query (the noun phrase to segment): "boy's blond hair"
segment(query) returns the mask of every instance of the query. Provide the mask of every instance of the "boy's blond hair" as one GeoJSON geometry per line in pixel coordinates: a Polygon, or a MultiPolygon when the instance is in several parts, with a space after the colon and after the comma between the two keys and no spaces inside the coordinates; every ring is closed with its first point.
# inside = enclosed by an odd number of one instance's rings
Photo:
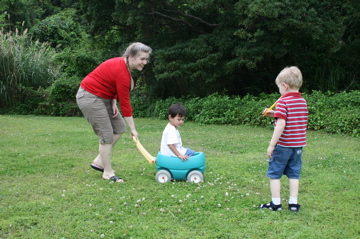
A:
{"type": "Polygon", "coordinates": [[[275,81],[277,85],[284,83],[288,84],[291,89],[300,89],[301,85],[302,87],[303,79],[302,74],[299,68],[295,66],[290,66],[292,67],[285,67],[278,75],[275,81]]]}

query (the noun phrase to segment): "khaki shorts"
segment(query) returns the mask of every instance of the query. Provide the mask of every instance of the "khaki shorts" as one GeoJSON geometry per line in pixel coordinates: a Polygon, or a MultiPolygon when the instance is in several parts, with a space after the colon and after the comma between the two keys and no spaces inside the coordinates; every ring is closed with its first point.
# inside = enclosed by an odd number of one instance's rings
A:
{"type": "Polygon", "coordinates": [[[77,93],[76,98],[77,103],[80,109],[92,127],[94,131],[99,138],[99,144],[111,144],[113,141],[113,134],[121,134],[127,131],[126,129],[126,125],[123,118],[120,114],[116,117],[112,118],[113,112],[112,114],[111,100],[102,98],[88,92],[80,87],[77,93]]]}

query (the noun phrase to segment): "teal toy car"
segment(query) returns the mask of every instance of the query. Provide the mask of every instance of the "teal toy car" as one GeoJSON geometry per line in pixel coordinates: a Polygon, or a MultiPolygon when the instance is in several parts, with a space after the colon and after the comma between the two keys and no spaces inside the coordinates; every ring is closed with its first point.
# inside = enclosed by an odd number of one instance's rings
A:
{"type": "Polygon", "coordinates": [[[203,152],[197,152],[192,156],[187,159],[189,160],[183,161],[176,157],[166,156],[158,152],[156,159],[156,166],[157,172],[155,177],[157,182],[161,183],[165,183],[171,181],[172,179],[177,180],[185,180],[188,182],[193,182],[197,183],[201,182],[205,179],[203,175],[206,167],[205,164],[206,160],[203,152]]]}

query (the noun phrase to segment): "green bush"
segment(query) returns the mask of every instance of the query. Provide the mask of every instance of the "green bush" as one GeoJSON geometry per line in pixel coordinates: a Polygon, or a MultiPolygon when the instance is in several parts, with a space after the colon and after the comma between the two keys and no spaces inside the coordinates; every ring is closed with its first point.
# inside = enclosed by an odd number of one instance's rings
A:
{"type": "MultiPolygon", "coordinates": [[[[194,98],[178,98],[172,97],[165,100],[159,100],[154,103],[144,104],[140,107],[152,110],[145,112],[134,112],[135,117],[154,117],[166,119],[167,111],[168,107],[172,104],[181,102],[187,107],[187,120],[197,122],[203,124],[223,124],[242,125],[263,126],[272,127],[273,119],[268,117],[262,117],[262,111],[271,105],[279,98],[279,94],[277,94],[254,96],[248,95],[241,97],[222,95],[216,93],[203,98],[196,97],[194,98]]],[[[328,92],[324,93],[317,91],[310,94],[302,94],[308,103],[309,115],[308,129],[313,130],[324,130],[330,133],[334,133],[345,134],[359,137],[360,133],[358,128],[360,121],[360,117],[354,109],[357,109],[360,104],[360,91],[356,91],[337,93],[328,92]]]]}
{"type": "Polygon", "coordinates": [[[81,78],[77,77],[62,77],[54,82],[45,92],[45,101],[40,103],[34,112],[36,114],[58,116],[78,116],[82,115],[76,103],[75,97],[80,84],[81,78]]]}
{"type": "Polygon", "coordinates": [[[60,65],[55,63],[55,51],[49,44],[36,42],[32,41],[27,35],[27,30],[21,33],[17,31],[13,32],[6,32],[0,31],[0,103],[1,107],[9,107],[18,104],[25,104],[29,98],[28,95],[29,91],[35,92],[40,88],[48,87],[58,75],[60,65]]]}
{"type": "Polygon", "coordinates": [[[76,9],[69,8],[57,14],[52,15],[43,20],[31,28],[29,33],[33,39],[39,40],[41,42],[49,42],[53,48],[58,47],[62,50],[70,45],[80,44],[81,40],[85,35],[84,31],[82,26],[76,18],[76,9]]]}

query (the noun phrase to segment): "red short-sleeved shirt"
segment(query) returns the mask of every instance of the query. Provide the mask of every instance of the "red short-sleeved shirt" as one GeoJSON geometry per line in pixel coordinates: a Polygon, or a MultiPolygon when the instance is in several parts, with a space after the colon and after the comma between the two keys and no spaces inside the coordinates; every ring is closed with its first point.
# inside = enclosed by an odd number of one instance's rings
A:
{"type": "Polygon", "coordinates": [[[278,100],[276,105],[276,109],[274,113],[274,117],[283,119],[287,122],[284,130],[277,144],[286,147],[299,147],[306,146],[306,134],[308,118],[308,110],[306,101],[302,97],[300,92],[291,92],[283,96],[278,100]]]}
{"type": "Polygon", "coordinates": [[[123,117],[128,117],[132,116],[132,108],[130,102],[131,76],[127,68],[125,61],[123,57],[116,57],[105,61],[101,64],[84,78],[80,85],[83,88],[87,91],[102,98],[107,99],[118,99],[123,117]]]}

